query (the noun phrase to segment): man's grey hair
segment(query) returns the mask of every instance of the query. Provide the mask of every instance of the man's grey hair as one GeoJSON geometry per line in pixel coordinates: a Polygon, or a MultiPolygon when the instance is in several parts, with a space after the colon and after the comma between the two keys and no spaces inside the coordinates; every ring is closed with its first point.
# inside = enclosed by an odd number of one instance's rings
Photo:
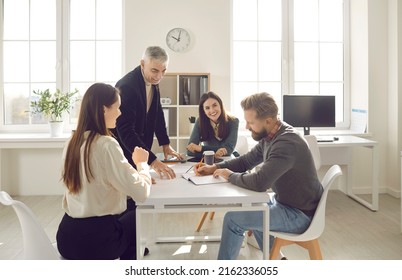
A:
{"type": "Polygon", "coordinates": [[[272,95],[268,93],[264,92],[260,93],[257,93],[246,97],[241,101],[241,105],[244,111],[245,110],[255,110],[256,112],[256,118],[259,119],[263,119],[268,117],[277,118],[278,112],[278,107],[272,95]]]}
{"type": "Polygon", "coordinates": [[[169,57],[165,50],[162,48],[158,46],[149,46],[145,51],[142,58],[143,60],[148,62],[151,60],[156,60],[163,64],[166,63],[168,63],[169,59],[169,57]]]}

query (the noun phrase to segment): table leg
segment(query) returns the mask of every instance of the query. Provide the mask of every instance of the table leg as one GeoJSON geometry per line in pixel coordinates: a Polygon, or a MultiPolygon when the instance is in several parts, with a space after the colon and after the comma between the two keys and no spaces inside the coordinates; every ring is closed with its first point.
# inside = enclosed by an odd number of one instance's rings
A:
{"type": "Polygon", "coordinates": [[[379,179],[378,175],[379,171],[379,155],[378,148],[376,147],[371,147],[372,151],[372,208],[370,208],[374,211],[378,211],[379,209],[379,179]]]}
{"type": "Polygon", "coordinates": [[[373,211],[378,211],[379,207],[378,198],[379,193],[378,188],[379,184],[378,179],[379,161],[377,148],[373,146],[368,146],[372,151],[372,171],[371,169],[372,177],[372,199],[371,203],[354,194],[353,191],[352,179],[352,175],[351,160],[347,167],[347,195],[363,205],[373,211]]]}
{"type": "Polygon", "coordinates": [[[263,246],[263,260],[268,260],[269,258],[269,207],[267,203],[266,208],[263,212],[263,230],[264,228],[263,235],[263,241],[264,239],[263,246]]]}
{"type": "Polygon", "coordinates": [[[142,231],[141,227],[142,223],[142,212],[140,208],[141,207],[137,207],[136,212],[136,252],[137,260],[139,260],[143,259],[143,254],[145,247],[142,243],[142,231]]]}

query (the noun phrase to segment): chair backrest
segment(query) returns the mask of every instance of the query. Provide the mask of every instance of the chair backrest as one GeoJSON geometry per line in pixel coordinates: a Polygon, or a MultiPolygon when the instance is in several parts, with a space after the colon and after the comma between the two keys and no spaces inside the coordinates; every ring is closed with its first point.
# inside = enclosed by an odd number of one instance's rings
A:
{"type": "Polygon", "coordinates": [[[241,156],[249,151],[247,137],[243,135],[238,135],[237,141],[235,149],[241,156]]]}
{"type": "Polygon", "coordinates": [[[321,166],[321,160],[320,153],[316,136],[314,135],[306,135],[304,136],[308,144],[314,160],[316,170],[319,170],[321,166]]]}
{"type": "Polygon", "coordinates": [[[342,171],[339,165],[333,165],[326,173],[324,177],[321,182],[324,190],[317,208],[311,223],[309,227],[302,235],[302,236],[306,237],[306,240],[310,240],[320,237],[325,227],[325,217],[326,203],[329,189],[334,181],[338,176],[342,175],[342,171]]]}
{"type": "Polygon", "coordinates": [[[8,193],[4,191],[0,191],[0,202],[5,205],[12,206],[17,215],[18,216],[22,231],[24,254],[24,259],[31,260],[55,260],[60,259],[59,254],[53,246],[49,238],[35,215],[29,207],[22,202],[12,199],[8,193]]]}

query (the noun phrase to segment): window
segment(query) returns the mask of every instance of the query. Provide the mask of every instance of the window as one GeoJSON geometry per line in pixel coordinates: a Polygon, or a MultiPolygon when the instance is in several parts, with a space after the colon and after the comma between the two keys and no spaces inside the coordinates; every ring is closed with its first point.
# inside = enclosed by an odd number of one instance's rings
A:
{"type": "MultiPolygon", "coordinates": [[[[113,84],[122,76],[122,1],[112,0],[72,0],[68,1],[42,0],[2,0],[2,8],[3,22],[2,46],[0,48],[2,58],[0,92],[3,110],[0,127],[2,131],[39,131],[47,129],[43,124],[48,122],[44,117],[28,114],[30,101],[34,98],[33,91],[39,89],[43,90],[48,88],[53,92],[57,87],[64,92],[71,91],[77,88],[82,96],[91,84],[98,81],[113,84]]],[[[70,128],[75,124],[78,113],[79,103],[70,113],[70,119],[66,120],[70,128]]]]}
{"type": "Polygon", "coordinates": [[[276,100],[281,111],[283,94],[299,94],[334,95],[336,99],[336,117],[337,127],[345,127],[350,116],[344,108],[349,108],[349,88],[347,76],[348,70],[348,62],[347,53],[348,43],[346,34],[347,26],[348,0],[232,0],[232,26],[233,30],[232,47],[232,87],[233,91],[232,106],[233,114],[242,115],[240,103],[243,98],[253,93],[265,91],[271,93],[276,100]]]}

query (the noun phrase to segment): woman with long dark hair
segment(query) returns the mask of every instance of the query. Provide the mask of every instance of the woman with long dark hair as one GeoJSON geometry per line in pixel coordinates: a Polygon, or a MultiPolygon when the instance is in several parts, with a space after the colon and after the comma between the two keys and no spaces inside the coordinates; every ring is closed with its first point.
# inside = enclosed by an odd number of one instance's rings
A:
{"type": "Polygon", "coordinates": [[[191,134],[187,148],[187,155],[201,158],[204,151],[211,150],[215,151],[215,157],[230,156],[234,151],[237,142],[239,119],[226,113],[221,98],[215,93],[211,91],[202,95],[199,104],[199,116],[195,123],[193,130],[191,134]]]}
{"type": "Polygon", "coordinates": [[[151,183],[148,163],[148,152],[141,148],[136,147],[131,157],[137,166],[137,170],[128,163],[119,144],[111,134],[110,129],[115,127],[117,119],[120,115],[120,98],[119,91],[113,86],[101,83],[96,83],[90,86],[83,97],[77,127],[63,152],[64,168],[62,174],[62,179],[67,189],[64,195],[62,205],[65,212],[57,232],[57,240],[58,250],[65,259],[136,259],[136,231],[135,210],[127,211],[127,196],[131,196],[137,201],[143,201],[149,196],[151,183]]]}

